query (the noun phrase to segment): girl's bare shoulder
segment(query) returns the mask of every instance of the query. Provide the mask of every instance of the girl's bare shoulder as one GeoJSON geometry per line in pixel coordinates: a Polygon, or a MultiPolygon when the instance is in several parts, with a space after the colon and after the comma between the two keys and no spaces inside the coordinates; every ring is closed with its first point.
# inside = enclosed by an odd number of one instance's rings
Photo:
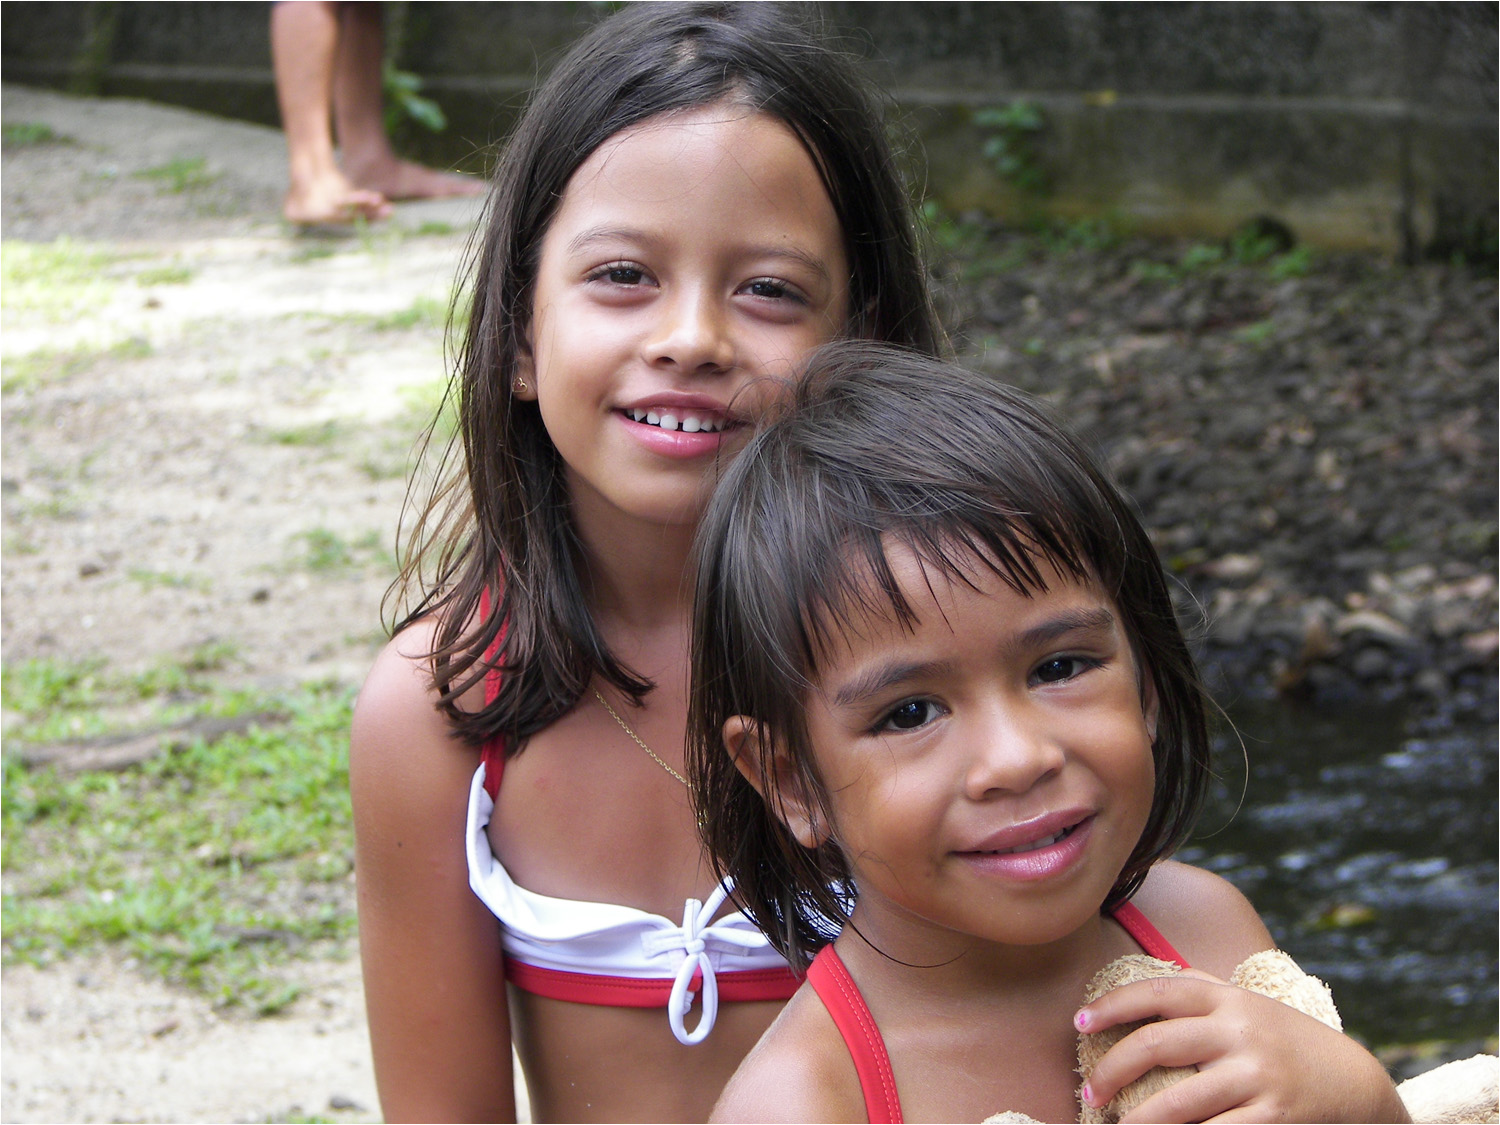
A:
{"type": "Polygon", "coordinates": [[[804,983],[734,1073],[709,1118],[714,1122],[865,1122],[864,1099],[849,1051],[826,1008],[811,987],[804,983]]]}
{"type": "Polygon", "coordinates": [[[429,656],[437,623],[424,620],[402,631],[388,642],[375,661],[356,700],[351,726],[350,765],[357,806],[378,807],[387,798],[399,805],[402,815],[410,815],[424,804],[423,795],[435,796],[445,809],[452,803],[455,782],[461,795],[478,762],[477,752],[454,739],[448,717],[438,709],[429,656]]]}
{"type": "Polygon", "coordinates": [[[1223,878],[1206,870],[1174,861],[1164,861],[1155,865],[1133,900],[1192,966],[1225,979],[1249,955],[1275,946],[1256,909],[1240,891],[1223,878]]]}

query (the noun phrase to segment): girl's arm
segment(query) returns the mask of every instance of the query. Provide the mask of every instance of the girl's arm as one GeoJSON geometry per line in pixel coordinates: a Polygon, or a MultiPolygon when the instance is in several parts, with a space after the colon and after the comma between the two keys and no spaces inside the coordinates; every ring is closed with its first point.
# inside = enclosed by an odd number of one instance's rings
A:
{"type": "Polygon", "coordinates": [[[479,757],[450,736],[447,721],[435,708],[424,652],[431,639],[431,627],[417,626],[397,636],[378,657],[356,704],[351,735],[350,779],[354,813],[360,945],[374,1065],[383,1113],[387,1121],[515,1121],[510,1032],[497,921],[469,889],[464,842],[467,795],[479,757]]]}
{"type": "Polygon", "coordinates": [[[1173,862],[1156,867],[1136,900],[1195,968],[1177,976],[1153,979],[1118,989],[1081,1009],[1081,1030],[1097,1032],[1120,1023],[1155,1019],[1116,1044],[1095,1067],[1088,1084],[1089,1104],[1098,1107],[1154,1066],[1198,1067],[1199,1072],[1149,1099],[1122,1120],[1148,1122],[1230,1121],[1405,1122],[1410,1119],[1381,1063],[1355,1041],[1289,1006],[1223,981],[1250,954],[1274,947],[1267,929],[1245,897],[1218,876],[1173,862]]]}

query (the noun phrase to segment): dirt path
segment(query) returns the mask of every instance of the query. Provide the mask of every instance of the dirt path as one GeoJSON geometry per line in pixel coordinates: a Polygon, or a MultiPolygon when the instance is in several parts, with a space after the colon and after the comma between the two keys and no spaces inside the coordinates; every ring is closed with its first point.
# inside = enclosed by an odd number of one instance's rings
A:
{"type": "MultiPolygon", "coordinates": [[[[378,619],[411,438],[443,375],[439,323],[477,205],[451,202],[404,205],[393,222],[359,239],[294,238],[277,220],[286,162],[279,132],[142,103],[77,100],[6,86],[0,99],[7,135],[1,184],[8,278],[18,262],[48,273],[45,299],[4,294],[4,659],[107,660],[111,669],[129,673],[211,647],[229,652],[228,680],[267,688],[314,677],[357,684],[380,641],[378,619]]],[[[207,1000],[148,979],[117,958],[99,955],[46,968],[7,967],[3,981],[4,1121],[377,1120],[356,961],[306,965],[307,994],[283,1014],[259,1020],[216,1012],[207,1000]]]]}

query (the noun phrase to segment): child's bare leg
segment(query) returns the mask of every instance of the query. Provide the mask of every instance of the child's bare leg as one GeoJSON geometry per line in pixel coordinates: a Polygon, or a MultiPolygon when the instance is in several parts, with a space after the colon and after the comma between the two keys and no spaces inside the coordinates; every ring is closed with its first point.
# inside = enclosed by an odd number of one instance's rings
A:
{"type": "Polygon", "coordinates": [[[480,194],[483,184],[473,177],[440,171],[398,158],[390,147],[383,121],[383,26],[379,3],[360,2],[343,4],[333,91],[335,124],[344,172],[354,184],[397,200],[480,194]]]}
{"type": "Polygon", "coordinates": [[[271,42],[277,92],[288,148],[289,186],[282,210],[288,221],[301,224],[351,221],[357,217],[380,218],[390,213],[390,203],[378,192],[355,187],[335,162],[330,120],[335,61],[339,53],[339,5],[305,0],[273,5],[271,16],[271,42]]]}

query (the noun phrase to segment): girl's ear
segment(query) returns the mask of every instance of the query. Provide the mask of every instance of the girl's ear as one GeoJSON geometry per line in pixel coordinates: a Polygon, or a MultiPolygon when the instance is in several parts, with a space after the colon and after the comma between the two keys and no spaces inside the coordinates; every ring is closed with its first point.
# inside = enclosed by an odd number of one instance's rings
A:
{"type": "Polygon", "coordinates": [[[721,730],[725,748],[739,771],[803,848],[814,849],[826,842],[830,834],[826,825],[820,822],[816,802],[807,795],[800,775],[783,747],[768,745],[762,737],[759,724],[748,716],[738,715],[728,718],[721,730]]]}
{"type": "Polygon", "coordinates": [[[536,401],[537,393],[533,360],[529,346],[521,349],[512,378],[511,392],[514,398],[524,401],[536,401]]]}

